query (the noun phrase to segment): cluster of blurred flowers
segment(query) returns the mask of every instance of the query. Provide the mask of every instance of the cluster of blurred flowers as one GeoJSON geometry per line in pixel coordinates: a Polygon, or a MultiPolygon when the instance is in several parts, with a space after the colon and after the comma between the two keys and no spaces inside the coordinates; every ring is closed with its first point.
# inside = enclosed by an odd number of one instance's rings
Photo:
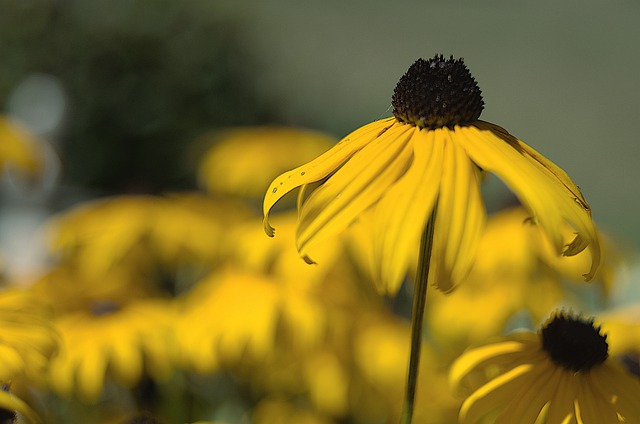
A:
{"type": "MultiPolygon", "coordinates": [[[[318,155],[336,142],[330,136],[302,129],[263,127],[231,129],[209,137],[210,149],[202,156],[197,174],[202,190],[158,195],[124,195],[88,201],[54,215],[45,225],[50,256],[43,273],[25,282],[4,277],[0,301],[0,407],[18,413],[26,422],[161,423],[205,422],[270,424],[397,423],[401,410],[410,339],[407,311],[410,276],[396,298],[381,297],[371,276],[361,238],[362,226],[355,225],[314,252],[315,265],[307,265],[296,252],[294,198],[286,198],[271,215],[279,236],[271,240],[264,235],[260,205],[266,187],[274,176],[318,155]]],[[[507,207],[491,216],[470,275],[451,295],[434,290],[428,294],[424,355],[414,421],[429,424],[457,422],[466,397],[483,384],[467,363],[456,361],[469,347],[486,343],[516,328],[536,329],[560,306],[594,315],[608,337],[610,363],[637,383],[640,348],[640,304],[614,311],[610,300],[624,276],[625,263],[634,258],[602,233],[603,263],[592,283],[583,283],[581,275],[591,262],[588,250],[573,257],[560,257],[521,207],[507,207]]],[[[37,145],[17,123],[0,119],[0,168],[38,178],[41,161],[37,145]]]]}

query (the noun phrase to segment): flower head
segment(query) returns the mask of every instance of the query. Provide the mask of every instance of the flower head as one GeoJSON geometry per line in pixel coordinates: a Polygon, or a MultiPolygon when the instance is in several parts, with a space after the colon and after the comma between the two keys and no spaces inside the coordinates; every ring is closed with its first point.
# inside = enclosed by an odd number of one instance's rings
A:
{"type": "Polygon", "coordinates": [[[545,417],[548,423],[600,423],[637,422],[640,418],[640,404],[636,401],[640,390],[640,381],[627,374],[608,359],[608,345],[606,336],[590,321],[562,311],[555,313],[538,334],[522,333],[508,337],[501,341],[467,351],[455,362],[451,370],[451,380],[458,385],[480,375],[480,384],[472,384],[474,392],[464,401],[460,411],[460,422],[465,423],[475,423],[490,414],[497,422],[535,423],[541,417],[545,417]],[[487,383],[482,375],[490,375],[487,383]]]}
{"type": "Polygon", "coordinates": [[[51,358],[58,351],[58,336],[48,318],[48,312],[43,304],[39,302],[29,292],[16,289],[11,289],[0,292],[0,383],[15,381],[39,382],[51,358]]]}
{"type": "Polygon", "coordinates": [[[81,400],[91,403],[98,399],[103,390],[106,380],[110,378],[127,387],[134,387],[145,375],[160,380],[168,377],[172,370],[173,353],[172,326],[175,319],[175,312],[171,302],[159,299],[149,299],[131,303],[120,309],[115,305],[103,305],[102,310],[96,310],[92,313],[80,312],[66,314],[56,320],[56,325],[62,337],[62,344],[59,355],[52,359],[49,368],[50,387],[56,392],[66,396],[77,395],[81,400]]]}
{"type": "Polygon", "coordinates": [[[298,199],[299,221],[297,232],[297,249],[308,262],[314,247],[341,232],[358,219],[367,220],[373,255],[373,275],[382,282],[383,292],[395,293],[403,280],[425,226],[435,207],[436,213],[433,248],[429,280],[445,291],[449,291],[466,276],[472,263],[486,220],[486,213],[480,192],[480,183],[484,172],[495,173],[516,194],[531,216],[531,220],[543,228],[557,252],[567,256],[575,255],[589,246],[593,261],[584,276],[589,280],[598,268],[600,252],[597,234],[591,219],[589,206],[578,188],[563,170],[499,126],[478,119],[484,104],[477,84],[462,61],[436,56],[432,59],[416,61],[401,79],[393,95],[394,117],[373,122],[354,131],[329,150],[310,162],[278,176],[267,190],[263,205],[265,231],[272,237],[275,231],[269,223],[270,209],[289,191],[301,186],[298,199]],[[563,229],[568,222],[576,235],[571,241],[564,238],[563,229]]]}

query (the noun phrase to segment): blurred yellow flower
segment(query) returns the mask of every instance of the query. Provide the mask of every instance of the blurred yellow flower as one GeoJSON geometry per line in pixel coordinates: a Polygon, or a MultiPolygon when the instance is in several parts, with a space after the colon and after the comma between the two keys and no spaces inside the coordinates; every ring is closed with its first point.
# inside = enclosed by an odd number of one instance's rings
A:
{"type": "Polygon", "coordinates": [[[252,414],[252,422],[255,424],[289,424],[293,423],[298,424],[333,424],[334,421],[314,412],[300,407],[284,400],[276,399],[264,399],[257,405],[252,414]]]}
{"type": "Polygon", "coordinates": [[[459,386],[469,383],[473,392],[463,403],[459,416],[461,423],[477,423],[490,414],[497,423],[534,423],[545,417],[547,423],[597,423],[640,422],[640,404],[637,397],[640,392],[640,381],[617,367],[608,357],[608,343],[594,323],[564,312],[555,312],[538,334],[528,332],[516,334],[505,338],[501,341],[472,349],[463,354],[453,365],[450,376],[453,383],[459,386]]]}
{"type": "Polygon", "coordinates": [[[540,225],[551,241],[557,254],[572,256],[589,247],[593,260],[583,272],[588,280],[592,278],[600,261],[599,243],[588,205],[578,188],[563,170],[497,125],[478,120],[484,105],[479,88],[462,61],[437,56],[427,61],[421,59],[415,62],[400,80],[393,94],[394,117],[380,120],[361,127],[346,137],[330,150],[308,163],[278,176],[267,190],[263,205],[264,225],[267,235],[274,236],[274,230],[269,221],[270,210],[285,194],[300,186],[298,205],[300,216],[297,234],[297,249],[308,260],[309,250],[341,232],[368,210],[371,214],[369,241],[374,253],[374,276],[380,280],[386,293],[395,293],[403,280],[432,210],[437,207],[429,281],[448,292],[465,277],[472,264],[485,223],[486,214],[480,191],[482,172],[493,172],[514,191],[532,216],[532,221],[540,225]],[[575,237],[567,239],[562,231],[567,223],[573,227],[575,237]]]}
{"type": "Polygon", "coordinates": [[[58,346],[58,337],[48,318],[48,314],[41,304],[28,291],[14,290],[0,291],[0,383],[6,383],[11,381],[34,382],[39,382],[51,357],[56,353],[58,346]]]}
{"type": "Polygon", "coordinates": [[[273,353],[278,342],[289,343],[290,348],[308,349],[317,343],[323,333],[326,319],[323,309],[308,292],[293,285],[282,283],[269,277],[240,270],[229,270],[213,274],[198,284],[183,300],[183,313],[175,326],[182,359],[185,365],[193,368],[199,372],[212,372],[222,365],[232,365],[243,359],[248,362],[263,361],[273,353]]]}
{"type": "Polygon", "coordinates": [[[85,402],[95,402],[102,392],[106,379],[110,378],[127,387],[132,387],[145,375],[160,380],[169,376],[173,368],[174,353],[173,324],[175,320],[175,311],[172,302],[159,299],[148,299],[131,303],[121,308],[116,305],[104,304],[102,311],[69,313],[56,319],[55,324],[62,337],[62,344],[59,355],[51,360],[48,376],[50,387],[59,394],[66,396],[76,395],[85,402]]]}
{"type": "Polygon", "coordinates": [[[97,200],[85,203],[52,219],[49,224],[50,244],[52,252],[60,254],[62,260],[73,263],[81,275],[91,278],[100,278],[117,268],[119,273],[129,269],[139,274],[153,272],[158,265],[171,266],[188,263],[211,266],[223,248],[219,242],[231,223],[241,221],[251,216],[247,207],[238,203],[217,201],[197,194],[183,194],[164,196],[123,196],[97,200]]]}
{"type": "Polygon", "coordinates": [[[70,312],[81,310],[92,310],[94,305],[107,304],[123,305],[158,293],[153,277],[129,267],[112,267],[105,275],[98,275],[91,272],[87,274],[83,273],[86,269],[71,263],[64,263],[54,266],[36,279],[29,288],[30,293],[41,302],[48,305],[56,316],[70,312]]]}
{"type": "Polygon", "coordinates": [[[0,170],[4,169],[7,165],[11,165],[31,176],[36,176],[41,169],[43,164],[43,158],[34,137],[30,134],[17,122],[9,118],[0,116],[0,170]]]}
{"type": "Polygon", "coordinates": [[[298,163],[310,160],[332,146],[337,140],[325,134],[309,130],[287,127],[266,126],[250,128],[237,128],[221,132],[214,137],[215,144],[205,153],[198,170],[200,183],[211,193],[257,198],[263,195],[264,191],[274,176],[294,166],[298,163]]]}

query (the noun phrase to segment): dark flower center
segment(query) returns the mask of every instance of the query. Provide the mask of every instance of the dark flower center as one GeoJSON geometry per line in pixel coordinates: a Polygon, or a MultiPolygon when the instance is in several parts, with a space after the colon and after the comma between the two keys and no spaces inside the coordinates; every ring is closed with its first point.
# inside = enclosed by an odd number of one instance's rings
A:
{"type": "Polygon", "coordinates": [[[470,124],[478,119],[483,109],[484,104],[480,90],[475,80],[465,65],[462,58],[458,59],[444,59],[442,55],[437,55],[428,60],[418,59],[401,78],[395,88],[392,99],[393,111],[394,116],[400,121],[423,128],[433,129],[443,127],[452,128],[456,125],[470,124]]]}
{"type": "Polygon", "coordinates": [[[120,306],[117,302],[109,300],[95,300],[90,306],[90,310],[91,314],[97,317],[108,315],[118,311],[122,308],[120,306]]]}
{"type": "Polygon", "coordinates": [[[608,357],[608,346],[605,335],[600,335],[600,327],[594,327],[593,320],[586,321],[580,318],[574,318],[561,312],[556,314],[550,322],[541,331],[543,348],[555,363],[565,368],[576,372],[581,371],[586,371],[599,364],[603,363],[608,357]]]}

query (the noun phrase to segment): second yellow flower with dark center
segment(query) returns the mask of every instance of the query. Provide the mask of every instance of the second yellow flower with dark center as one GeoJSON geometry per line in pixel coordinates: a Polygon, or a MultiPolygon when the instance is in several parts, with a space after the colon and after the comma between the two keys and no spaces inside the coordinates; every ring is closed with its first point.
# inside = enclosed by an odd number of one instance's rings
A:
{"type": "Polygon", "coordinates": [[[585,274],[587,280],[595,274],[600,258],[598,237],[592,221],[589,206],[578,188],[563,170],[499,126],[478,119],[484,105],[478,85],[462,61],[436,56],[430,60],[417,60],[399,81],[393,96],[394,117],[373,122],[354,131],[331,149],[312,161],[277,177],[267,191],[263,206],[265,231],[272,237],[275,233],[268,221],[270,209],[289,191],[301,186],[298,202],[300,216],[297,234],[297,248],[306,261],[313,247],[339,233],[365,213],[371,219],[370,242],[374,252],[374,276],[380,279],[387,293],[394,294],[401,284],[432,211],[437,208],[429,280],[445,291],[449,291],[465,277],[471,265],[487,217],[480,191],[480,183],[484,172],[494,173],[515,193],[531,215],[533,221],[541,226],[559,253],[568,256],[575,255],[589,246],[593,262],[585,274]],[[562,234],[568,223],[576,234],[574,240],[566,240],[562,234]]]}
{"type": "Polygon", "coordinates": [[[637,378],[624,372],[618,364],[608,358],[609,347],[607,338],[593,322],[563,311],[556,311],[538,333],[524,332],[511,335],[500,341],[471,349],[458,358],[452,367],[450,375],[451,381],[457,386],[470,385],[475,391],[463,402],[459,415],[459,421],[463,424],[483,422],[508,423],[532,424],[541,422],[574,424],[601,423],[640,423],[640,404],[637,400],[640,389],[640,383],[637,378]]]}

